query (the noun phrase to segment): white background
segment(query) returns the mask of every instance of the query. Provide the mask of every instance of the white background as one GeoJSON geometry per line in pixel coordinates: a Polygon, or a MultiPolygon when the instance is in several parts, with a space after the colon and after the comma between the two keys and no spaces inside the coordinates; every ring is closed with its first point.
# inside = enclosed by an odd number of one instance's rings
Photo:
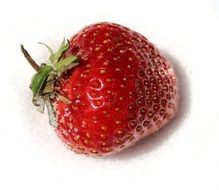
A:
{"type": "Polygon", "coordinates": [[[0,122],[0,189],[4,190],[11,189],[33,190],[46,189],[93,189],[98,190],[119,189],[166,189],[170,190],[205,189],[218,190],[219,162],[219,14],[219,0],[184,0],[180,1],[174,0],[137,0],[131,1],[113,0],[105,1],[101,0],[77,1],[72,0],[52,1],[39,0],[33,1],[23,0],[17,1],[7,0],[0,3],[0,46],[1,64],[0,122]],[[64,36],[69,37],[86,25],[99,21],[109,21],[119,23],[129,27],[145,35],[172,61],[175,66],[179,81],[181,97],[179,111],[175,119],[160,132],[140,142],[135,146],[117,155],[107,158],[94,158],[76,154],[68,150],[60,141],[51,127],[49,126],[47,116],[38,113],[31,103],[31,93],[28,87],[31,77],[34,72],[29,66],[20,53],[19,45],[23,43],[33,56],[37,62],[45,62],[48,55],[47,51],[36,43],[40,41],[45,42],[55,48],[59,45],[64,36]]]}

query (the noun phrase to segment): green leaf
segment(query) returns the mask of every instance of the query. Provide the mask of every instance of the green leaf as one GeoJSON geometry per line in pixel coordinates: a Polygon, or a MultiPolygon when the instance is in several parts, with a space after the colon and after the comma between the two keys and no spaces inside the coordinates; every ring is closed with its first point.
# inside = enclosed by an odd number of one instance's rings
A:
{"type": "Polygon", "coordinates": [[[67,70],[72,68],[78,65],[79,64],[78,62],[78,58],[76,56],[72,55],[70,56],[65,58],[54,65],[58,75],[60,76],[61,74],[67,70]]]}
{"type": "Polygon", "coordinates": [[[60,46],[56,52],[54,53],[52,49],[46,44],[41,42],[39,42],[39,44],[44,45],[49,51],[51,55],[50,55],[49,59],[52,64],[57,64],[55,63],[59,62],[62,57],[64,52],[69,48],[69,41],[64,38],[60,46]]]}
{"type": "Polygon", "coordinates": [[[45,83],[47,78],[49,75],[52,70],[53,72],[53,67],[51,66],[45,65],[40,68],[39,72],[34,75],[31,82],[31,86],[30,86],[33,93],[33,97],[34,97],[38,94],[45,83]]]}
{"type": "Polygon", "coordinates": [[[51,55],[54,54],[52,48],[47,45],[47,44],[40,42],[38,42],[39,44],[45,46],[47,48],[51,55]]]}
{"type": "Polygon", "coordinates": [[[56,64],[61,58],[63,54],[69,47],[69,43],[68,41],[66,42],[65,38],[64,38],[59,48],[56,53],[54,53],[50,56],[49,60],[50,58],[51,63],[56,64]]]}

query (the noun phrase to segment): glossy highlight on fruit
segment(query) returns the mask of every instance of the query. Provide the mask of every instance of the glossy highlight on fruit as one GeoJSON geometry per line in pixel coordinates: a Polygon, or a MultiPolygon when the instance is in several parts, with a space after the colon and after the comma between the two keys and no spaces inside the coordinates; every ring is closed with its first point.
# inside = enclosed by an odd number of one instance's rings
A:
{"type": "Polygon", "coordinates": [[[57,124],[56,131],[63,141],[67,144],[69,148],[79,153],[83,153],[93,155],[108,155],[119,151],[133,144],[140,139],[145,137],[157,131],[161,128],[174,116],[177,109],[178,99],[178,87],[177,80],[172,65],[155,47],[150,41],[140,34],[123,26],[112,23],[104,22],[91,25],[84,28],[70,39],[68,48],[61,55],[61,59],[66,59],[71,56],[76,56],[78,64],[72,68],[63,70],[60,76],[56,75],[55,85],[54,89],[59,95],[48,96],[53,106],[57,124]],[[63,101],[64,98],[69,101],[63,101]]]}

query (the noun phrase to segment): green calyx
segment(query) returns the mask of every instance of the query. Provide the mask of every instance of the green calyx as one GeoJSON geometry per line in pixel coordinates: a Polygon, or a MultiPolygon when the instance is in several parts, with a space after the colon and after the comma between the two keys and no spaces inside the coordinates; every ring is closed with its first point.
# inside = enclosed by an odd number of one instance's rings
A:
{"type": "Polygon", "coordinates": [[[50,52],[49,63],[38,66],[34,60],[31,57],[25,48],[21,44],[21,50],[23,54],[28,61],[31,65],[37,72],[32,78],[31,82],[30,87],[33,93],[33,103],[38,107],[40,111],[44,111],[44,105],[46,104],[51,113],[52,112],[48,105],[52,105],[50,99],[52,95],[53,97],[57,95],[60,100],[67,104],[71,103],[71,101],[57,92],[55,88],[55,84],[58,78],[66,71],[78,65],[79,64],[79,60],[78,59],[75,55],[71,55],[66,57],[64,54],[69,48],[70,45],[68,39],[67,41],[64,39],[61,44],[57,51],[54,53],[51,48],[47,45],[43,43],[39,43],[45,46],[49,51],[50,52]]]}
{"type": "MultiPolygon", "coordinates": [[[[69,42],[64,39],[56,53],[53,53],[52,49],[47,45],[43,43],[39,43],[41,44],[47,47],[47,48],[51,54],[49,58],[49,63],[45,65],[46,64],[42,64],[38,72],[33,76],[32,81],[30,86],[33,92],[33,97],[40,95],[40,93],[43,94],[45,93],[44,89],[49,87],[46,84],[50,84],[51,87],[51,82],[49,83],[47,79],[52,77],[57,79],[59,77],[67,70],[72,68],[78,65],[78,59],[75,55],[71,55],[67,57],[64,57],[63,54],[68,50],[69,46],[69,42]]],[[[55,80],[54,78],[53,81],[55,80]]]]}
{"type": "Polygon", "coordinates": [[[50,74],[50,72],[54,71],[52,66],[44,65],[43,65],[39,68],[41,69],[33,76],[30,87],[33,93],[33,97],[37,96],[40,92],[40,91],[43,87],[43,86],[46,81],[46,80],[50,74]]]}

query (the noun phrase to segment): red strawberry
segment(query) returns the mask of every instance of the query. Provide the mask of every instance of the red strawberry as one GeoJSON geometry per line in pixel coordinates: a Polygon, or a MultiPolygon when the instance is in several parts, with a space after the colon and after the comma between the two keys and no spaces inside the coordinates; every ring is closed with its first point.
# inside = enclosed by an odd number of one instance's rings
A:
{"type": "Polygon", "coordinates": [[[121,25],[104,22],[88,26],[75,35],[71,39],[67,44],[63,43],[60,48],[55,54],[50,50],[51,54],[50,58],[51,66],[45,65],[38,68],[22,46],[23,52],[28,59],[36,68],[39,72],[33,77],[31,88],[33,92],[35,105],[42,106],[46,102],[49,112],[51,124],[56,127],[56,131],[63,140],[69,147],[77,152],[94,155],[104,155],[116,152],[125,148],[142,138],[151,134],[163,127],[174,115],[176,111],[178,100],[178,89],[176,77],[169,61],[165,59],[155,47],[143,36],[121,25]]]}

